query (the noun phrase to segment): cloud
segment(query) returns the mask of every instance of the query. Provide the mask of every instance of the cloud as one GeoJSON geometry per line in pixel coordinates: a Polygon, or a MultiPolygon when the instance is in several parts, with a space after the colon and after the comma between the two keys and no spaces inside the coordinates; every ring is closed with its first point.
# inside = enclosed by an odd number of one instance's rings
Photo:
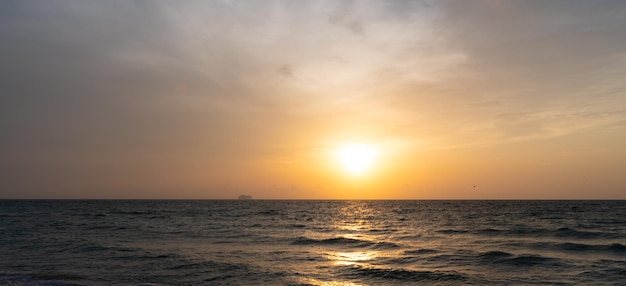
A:
{"type": "Polygon", "coordinates": [[[394,138],[408,142],[420,141],[429,148],[496,145],[503,142],[542,140],[588,130],[623,126],[626,61],[626,4],[622,1],[308,1],[191,1],[171,3],[158,1],[46,2],[4,1],[0,4],[0,130],[0,154],[5,158],[4,169],[18,163],[45,171],[64,164],[70,169],[89,167],[105,173],[119,167],[115,160],[134,161],[132,169],[147,176],[173,165],[188,170],[213,169],[225,162],[245,164],[278,157],[300,158],[310,147],[323,145],[321,138],[342,136],[394,138]]]}
{"type": "MultiPolygon", "coordinates": [[[[622,62],[625,35],[621,2],[605,1],[593,5],[584,1],[564,6],[559,3],[492,1],[475,2],[375,2],[367,3],[322,1],[297,5],[286,2],[191,2],[174,5],[158,2],[67,3],[62,2],[40,4],[9,2],[4,4],[2,36],[5,43],[1,54],[5,67],[2,76],[5,117],[52,113],[52,118],[62,110],[93,109],[107,101],[110,108],[126,108],[130,104],[147,113],[192,110],[234,115],[242,112],[319,114],[318,108],[341,108],[346,115],[358,110],[354,104],[387,108],[382,114],[397,113],[397,125],[423,124],[410,114],[418,113],[430,117],[430,124],[452,126],[452,121],[471,118],[476,126],[509,127],[501,114],[540,114],[554,108],[579,109],[586,105],[591,112],[601,111],[607,105],[585,95],[591,92],[599,96],[620,89],[624,68],[622,62]],[[467,117],[448,118],[440,113],[449,110],[467,117]],[[186,86],[184,95],[174,92],[181,86],[186,86]],[[41,105],[37,107],[30,103],[35,97],[41,105]],[[346,35],[346,30],[358,37],[346,35]]],[[[538,131],[546,128],[547,119],[535,122],[538,131]]],[[[609,104],[620,98],[619,93],[607,96],[609,104]]],[[[464,131],[447,129],[447,133],[464,131]]]]}
{"type": "Polygon", "coordinates": [[[547,138],[585,130],[580,126],[592,126],[596,128],[624,120],[621,113],[611,113],[601,120],[590,120],[592,116],[623,102],[623,84],[616,79],[623,77],[626,70],[619,59],[626,45],[623,12],[626,7],[621,1],[602,1],[598,3],[576,2],[496,1],[469,2],[459,1],[435,2],[436,19],[431,27],[444,47],[462,56],[457,65],[449,65],[444,80],[423,84],[397,83],[401,105],[426,114],[432,119],[429,124],[440,124],[445,136],[468,142],[464,134],[467,129],[482,130],[480,138],[488,138],[495,144],[512,136],[529,140],[547,138]],[[562,114],[556,117],[544,117],[545,114],[562,114]],[[516,124],[512,124],[511,118],[516,118],[516,124]],[[586,122],[581,125],[571,122],[586,122]]]}

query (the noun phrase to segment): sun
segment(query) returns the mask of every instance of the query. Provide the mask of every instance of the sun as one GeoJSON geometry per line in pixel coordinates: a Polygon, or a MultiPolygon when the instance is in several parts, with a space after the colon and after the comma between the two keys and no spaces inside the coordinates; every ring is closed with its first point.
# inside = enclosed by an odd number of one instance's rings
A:
{"type": "Polygon", "coordinates": [[[365,144],[355,143],[349,143],[351,144],[346,144],[340,147],[336,150],[336,157],[344,170],[353,175],[359,175],[363,174],[369,170],[377,156],[377,151],[373,146],[365,144]]]}

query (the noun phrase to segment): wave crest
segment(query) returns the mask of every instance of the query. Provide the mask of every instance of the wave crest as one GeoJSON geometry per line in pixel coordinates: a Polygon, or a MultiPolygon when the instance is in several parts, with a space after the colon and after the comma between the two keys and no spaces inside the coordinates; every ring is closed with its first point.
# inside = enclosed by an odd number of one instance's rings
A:
{"type": "Polygon", "coordinates": [[[326,245],[337,246],[360,247],[366,247],[374,249],[385,249],[398,248],[399,245],[389,242],[383,242],[385,241],[378,242],[358,239],[343,237],[336,237],[324,239],[315,239],[304,237],[300,237],[295,239],[292,243],[294,245],[326,245]]]}
{"type": "Polygon", "coordinates": [[[451,271],[446,272],[442,271],[420,271],[398,268],[384,268],[366,267],[356,266],[351,268],[352,276],[386,279],[404,281],[420,281],[425,282],[429,281],[436,282],[465,280],[466,277],[458,273],[451,271]]]}

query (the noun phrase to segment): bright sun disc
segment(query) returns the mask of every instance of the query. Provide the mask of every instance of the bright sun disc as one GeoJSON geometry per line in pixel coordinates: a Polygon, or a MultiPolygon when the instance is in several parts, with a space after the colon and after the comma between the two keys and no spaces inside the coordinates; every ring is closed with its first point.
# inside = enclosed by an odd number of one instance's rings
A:
{"type": "Polygon", "coordinates": [[[346,171],[352,174],[361,174],[368,170],[371,166],[373,162],[376,157],[377,153],[375,149],[368,145],[362,144],[347,144],[338,149],[336,153],[338,159],[341,164],[346,171]]]}

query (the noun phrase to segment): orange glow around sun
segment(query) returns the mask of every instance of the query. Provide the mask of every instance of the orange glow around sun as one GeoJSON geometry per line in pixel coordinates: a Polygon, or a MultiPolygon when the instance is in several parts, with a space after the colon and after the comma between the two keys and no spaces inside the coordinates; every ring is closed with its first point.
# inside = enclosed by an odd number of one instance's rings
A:
{"type": "Polygon", "coordinates": [[[371,169],[378,154],[377,150],[373,146],[365,144],[356,143],[344,144],[336,150],[335,154],[338,161],[346,172],[352,175],[362,175],[371,169]]]}

